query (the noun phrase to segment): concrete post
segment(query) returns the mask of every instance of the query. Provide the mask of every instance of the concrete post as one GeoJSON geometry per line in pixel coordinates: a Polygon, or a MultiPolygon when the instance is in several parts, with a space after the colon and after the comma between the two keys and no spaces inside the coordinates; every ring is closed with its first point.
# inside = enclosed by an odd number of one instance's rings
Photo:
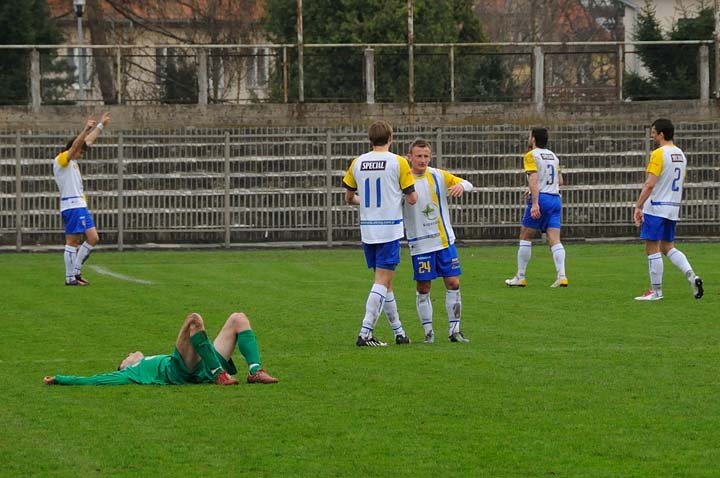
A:
{"type": "Polygon", "coordinates": [[[304,103],[304,49],[303,26],[303,9],[302,0],[297,0],[297,35],[298,57],[298,99],[300,103],[304,103]]]}
{"type": "Polygon", "coordinates": [[[616,65],[617,71],[616,79],[617,83],[618,95],[618,101],[624,101],[623,92],[624,72],[625,68],[625,47],[621,43],[618,47],[618,56],[616,65]]]}
{"type": "Polygon", "coordinates": [[[208,59],[207,50],[202,48],[198,50],[198,90],[199,88],[198,97],[198,105],[208,105],[208,59]]]}
{"type": "Polygon", "coordinates": [[[410,104],[414,103],[414,23],[413,0],[407,0],[407,11],[408,33],[408,100],[410,104]]]}
{"type": "Polygon", "coordinates": [[[367,48],[364,50],[365,56],[365,66],[366,88],[366,104],[375,104],[375,85],[374,50],[371,48],[367,48]]]}
{"type": "Polygon", "coordinates": [[[534,88],[533,103],[534,101],[538,113],[542,113],[544,110],[544,54],[541,46],[535,46],[533,49],[534,69],[533,67],[534,83],[534,88]]]}
{"type": "Polygon", "coordinates": [[[283,47],[282,53],[283,71],[283,85],[284,103],[288,103],[289,77],[288,66],[287,47],[283,47]]]}
{"type": "Polygon", "coordinates": [[[699,69],[700,91],[700,102],[703,107],[709,105],[710,91],[710,79],[709,56],[709,50],[708,45],[702,44],[699,49],[699,69]]]}
{"type": "Polygon", "coordinates": [[[436,136],[435,143],[433,150],[433,161],[435,165],[434,167],[442,169],[444,168],[443,160],[442,141],[442,131],[439,127],[436,132],[436,136]]]}
{"type": "Polygon", "coordinates": [[[122,105],[122,62],[121,49],[117,47],[116,52],[116,79],[117,97],[117,101],[118,105],[122,105]]]}
{"type": "Polygon", "coordinates": [[[714,86],[715,90],[715,97],[720,100],[720,0],[715,0],[714,3],[715,25],[714,37],[715,37],[714,49],[715,57],[715,82],[714,86]]]}
{"type": "Polygon", "coordinates": [[[451,45],[449,54],[450,72],[450,90],[451,102],[455,103],[455,66],[454,68],[455,62],[455,47],[451,45]]]}
{"type": "Polygon", "coordinates": [[[40,59],[40,55],[38,49],[33,49],[30,53],[30,78],[31,86],[30,90],[31,94],[31,104],[32,110],[34,113],[38,113],[42,102],[41,91],[41,82],[40,59]]]}

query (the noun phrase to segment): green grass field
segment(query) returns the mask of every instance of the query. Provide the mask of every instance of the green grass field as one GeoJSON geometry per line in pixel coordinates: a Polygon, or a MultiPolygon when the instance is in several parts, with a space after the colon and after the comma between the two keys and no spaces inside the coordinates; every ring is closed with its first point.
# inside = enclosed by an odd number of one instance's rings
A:
{"type": "MultiPolygon", "coordinates": [[[[371,279],[359,249],[216,252],[96,252],[86,267],[90,288],[64,288],[62,254],[0,254],[2,305],[0,343],[0,476],[58,476],[79,477],[278,476],[535,477],[719,476],[720,470],[720,293],[720,244],[680,244],[706,285],[706,296],[698,302],[680,272],[665,260],[665,300],[641,304],[632,299],[648,287],[643,245],[568,245],[567,267],[571,285],[568,289],[549,289],[555,273],[547,247],[535,245],[526,289],[508,289],[502,282],[515,272],[516,247],[461,247],[463,307],[463,328],[471,344],[447,343],[442,284],[436,281],[433,296],[438,339],[434,345],[422,344],[422,330],[416,316],[408,251],[394,281],[402,320],[415,344],[362,349],[354,345],[371,279]],[[170,353],[185,313],[198,310],[213,336],[231,311],[246,311],[258,336],[265,367],[282,382],[274,386],[192,386],[46,387],[40,382],[44,374],[90,374],[112,370],[127,352],[170,353]],[[94,272],[92,266],[154,283],[141,285],[94,272]]],[[[391,333],[383,316],[376,335],[389,341],[391,333]]]]}

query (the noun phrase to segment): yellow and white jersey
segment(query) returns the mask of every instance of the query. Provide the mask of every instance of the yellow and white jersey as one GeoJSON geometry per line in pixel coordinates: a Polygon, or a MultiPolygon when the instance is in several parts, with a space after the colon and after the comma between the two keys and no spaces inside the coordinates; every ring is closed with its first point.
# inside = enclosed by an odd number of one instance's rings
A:
{"type": "Polygon", "coordinates": [[[657,176],[658,180],[649,197],[643,206],[643,213],[666,218],[672,220],[678,220],[682,196],[684,180],[686,173],[686,157],[679,147],[666,145],[656,149],[651,154],[650,159],[646,172],[657,176]]]}
{"type": "Polygon", "coordinates": [[[363,243],[376,244],[394,241],[403,237],[402,201],[404,193],[411,193],[414,189],[414,181],[407,158],[388,152],[369,152],[354,159],[342,181],[348,190],[356,191],[360,200],[359,208],[361,237],[363,243]]]}
{"type": "Polygon", "coordinates": [[[547,149],[535,148],[524,155],[524,171],[527,173],[537,172],[538,176],[537,178],[540,193],[545,193],[559,195],[559,179],[560,171],[559,160],[553,152],[547,149]]]}
{"type": "Polygon", "coordinates": [[[63,211],[76,208],[87,207],[83,188],[82,179],[77,162],[69,159],[68,151],[63,151],[54,159],[53,164],[54,179],[58,186],[60,193],[60,210],[63,211]]]}
{"type": "Polygon", "coordinates": [[[416,255],[441,250],[455,243],[455,235],[451,224],[447,197],[449,188],[458,184],[463,184],[464,189],[469,192],[472,188],[472,184],[444,170],[428,167],[424,175],[415,177],[415,191],[419,194],[415,206],[404,202],[403,211],[407,240],[412,255],[416,255]]]}

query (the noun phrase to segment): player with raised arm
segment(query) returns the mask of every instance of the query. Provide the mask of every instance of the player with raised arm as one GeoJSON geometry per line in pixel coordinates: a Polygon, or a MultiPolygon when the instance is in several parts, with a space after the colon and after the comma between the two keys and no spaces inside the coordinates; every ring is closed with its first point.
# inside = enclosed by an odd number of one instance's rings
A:
{"type": "Polygon", "coordinates": [[[345,190],[345,200],[348,204],[359,205],[361,239],[368,268],[374,269],[374,282],[367,298],[364,319],[356,342],[356,346],[386,346],[387,344],[374,337],[374,329],[381,311],[385,312],[395,335],[395,344],[408,344],[410,340],[402,327],[392,286],[394,272],[400,260],[400,240],[403,236],[403,226],[402,203],[403,199],[410,204],[415,204],[417,197],[414,186],[414,180],[407,160],[389,151],[392,140],[392,127],[386,121],[377,121],[370,126],[368,135],[373,149],[353,160],[343,179],[345,190]]]}
{"type": "Polygon", "coordinates": [[[53,173],[60,192],[60,208],[65,230],[65,246],[64,251],[65,273],[65,286],[85,286],[90,284],[82,276],[82,268],[95,246],[100,239],[92,217],[88,209],[81,176],[77,162],[88,147],[92,145],[110,119],[109,113],[104,113],[98,123],[89,117],[83,130],[76,137],[69,141],[64,149],[53,161],[53,173]],[[84,233],[85,241],[81,242],[84,233]]]}
{"type": "Polygon", "coordinates": [[[565,287],[569,285],[565,269],[565,250],[560,240],[562,205],[559,190],[563,180],[557,156],[548,147],[548,132],[546,128],[537,127],[531,130],[528,140],[529,151],[525,154],[523,162],[530,192],[521,225],[519,246],[517,256],[517,272],[513,278],[505,280],[506,285],[513,287],[525,287],[527,283],[525,277],[528,264],[531,258],[532,240],[538,231],[546,232],[548,245],[551,251],[556,269],[556,280],[552,283],[551,288],[565,287]]]}
{"type": "Polygon", "coordinates": [[[430,292],[433,278],[442,277],[446,288],[445,304],[448,320],[448,334],[450,342],[469,342],[460,329],[461,313],[462,308],[459,277],[461,273],[461,266],[455,244],[455,235],[451,224],[447,196],[459,197],[473,188],[471,183],[444,170],[429,167],[432,157],[431,145],[423,139],[418,139],[411,145],[408,156],[415,182],[415,190],[418,196],[416,204],[412,205],[405,201],[403,207],[403,214],[407,238],[412,258],[412,263],[416,285],[416,307],[425,336],[425,343],[434,343],[433,314],[430,292]]]}
{"type": "Polygon", "coordinates": [[[699,299],[704,295],[703,280],[695,274],[685,254],[675,248],[674,242],[676,225],[678,221],[687,164],[687,160],[682,150],[673,144],[674,126],[670,120],[662,118],[656,120],[651,127],[651,137],[658,146],[651,154],[646,171],[646,179],[635,206],[633,217],[636,226],[641,228],[640,237],[645,240],[650,280],[650,289],[644,294],[634,298],[640,301],[651,301],[663,299],[662,283],[664,269],[662,255],[664,253],[676,267],[681,270],[690,284],[695,298],[699,299]]]}
{"type": "Polygon", "coordinates": [[[121,362],[116,371],[86,377],[65,375],[46,376],[43,380],[46,385],[113,385],[132,384],[177,385],[199,383],[214,383],[220,385],[236,385],[240,383],[231,375],[237,372],[231,357],[236,345],[248,364],[247,383],[273,384],[278,381],[262,369],[257,341],[246,314],[237,312],[230,315],[212,344],[209,340],[202,317],[196,313],[192,313],[187,316],[179,332],[173,355],[163,355],[145,356],[139,351],[131,353],[121,362]]]}

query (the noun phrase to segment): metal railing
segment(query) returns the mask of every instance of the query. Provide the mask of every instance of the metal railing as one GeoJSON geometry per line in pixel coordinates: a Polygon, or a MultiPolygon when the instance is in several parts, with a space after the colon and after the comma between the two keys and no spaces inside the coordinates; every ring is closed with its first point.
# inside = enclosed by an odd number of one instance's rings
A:
{"type": "MultiPolygon", "coordinates": [[[[119,249],[146,244],[208,245],[219,247],[268,242],[312,242],[330,246],[359,239],[357,210],[343,203],[342,176],[353,158],[368,150],[365,128],[249,128],[232,130],[194,129],[171,131],[107,131],[80,162],[89,205],[104,244],[119,249]]],[[[617,124],[557,127],[552,129],[550,147],[559,155],[564,176],[563,199],[563,235],[569,238],[631,237],[638,233],[631,222],[632,205],[637,198],[651,145],[645,126],[617,124]]],[[[434,166],[445,168],[475,184],[475,191],[451,202],[452,221],[461,241],[515,239],[524,207],[522,196],[526,181],[520,167],[527,135],[526,128],[515,126],[409,127],[397,130],[392,150],[403,154],[415,138],[423,136],[433,144],[434,166]]],[[[52,160],[72,133],[32,134],[17,132],[0,134],[0,247],[19,251],[36,246],[62,245],[63,236],[58,193],[52,175],[52,160]]],[[[720,168],[716,159],[720,149],[720,123],[678,124],[675,141],[687,154],[689,163],[679,234],[687,236],[720,236],[720,168]]]]}
{"type": "Polygon", "coordinates": [[[227,103],[333,101],[347,101],[372,103],[392,100],[375,81],[378,72],[393,62],[381,61],[385,57],[402,58],[404,66],[400,68],[393,64],[393,75],[403,85],[407,77],[407,102],[442,101],[532,101],[540,112],[547,101],[619,101],[628,99],[623,90],[623,79],[628,63],[635,63],[637,47],[683,45],[697,48],[698,82],[685,96],[699,99],[702,104],[708,104],[712,91],[718,92],[717,80],[710,78],[710,47],[714,46],[713,40],[682,41],[630,42],[459,43],[414,43],[411,49],[407,43],[341,44],[228,44],[86,45],[0,45],[0,53],[15,50],[27,51],[30,85],[28,103],[36,110],[44,103],[103,103],[97,72],[90,68],[90,84],[76,77],[64,93],[49,98],[43,87],[44,82],[56,78],[59,73],[43,70],[43,55],[58,55],[70,61],[76,52],[85,61],[96,57],[90,51],[112,63],[112,83],[117,95],[112,101],[122,104],[153,102],[227,103]],[[312,69],[312,55],[329,55],[346,50],[352,59],[350,66],[362,80],[362,90],[351,91],[343,98],[313,97],[307,88],[308,80],[322,80],[312,69]],[[506,91],[490,97],[463,97],[462,90],[468,87],[459,76],[458,70],[470,56],[496,59],[505,73],[506,91]],[[417,64],[433,65],[433,77],[424,81],[442,82],[444,89],[440,96],[423,97],[417,86],[422,83],[417,64]],[[168,60],[186,73],[174,76],[167,71],[168,60]],[[174,96],[167,94],[167,88],[185,90],[174,96]],[[78,92],[86,90],[87,98],[81,101],[78,92]],[[272,85],[279,89],[273,97],[272,85]],[[270,84],[272,74],[277,81],[270,84]]]}

